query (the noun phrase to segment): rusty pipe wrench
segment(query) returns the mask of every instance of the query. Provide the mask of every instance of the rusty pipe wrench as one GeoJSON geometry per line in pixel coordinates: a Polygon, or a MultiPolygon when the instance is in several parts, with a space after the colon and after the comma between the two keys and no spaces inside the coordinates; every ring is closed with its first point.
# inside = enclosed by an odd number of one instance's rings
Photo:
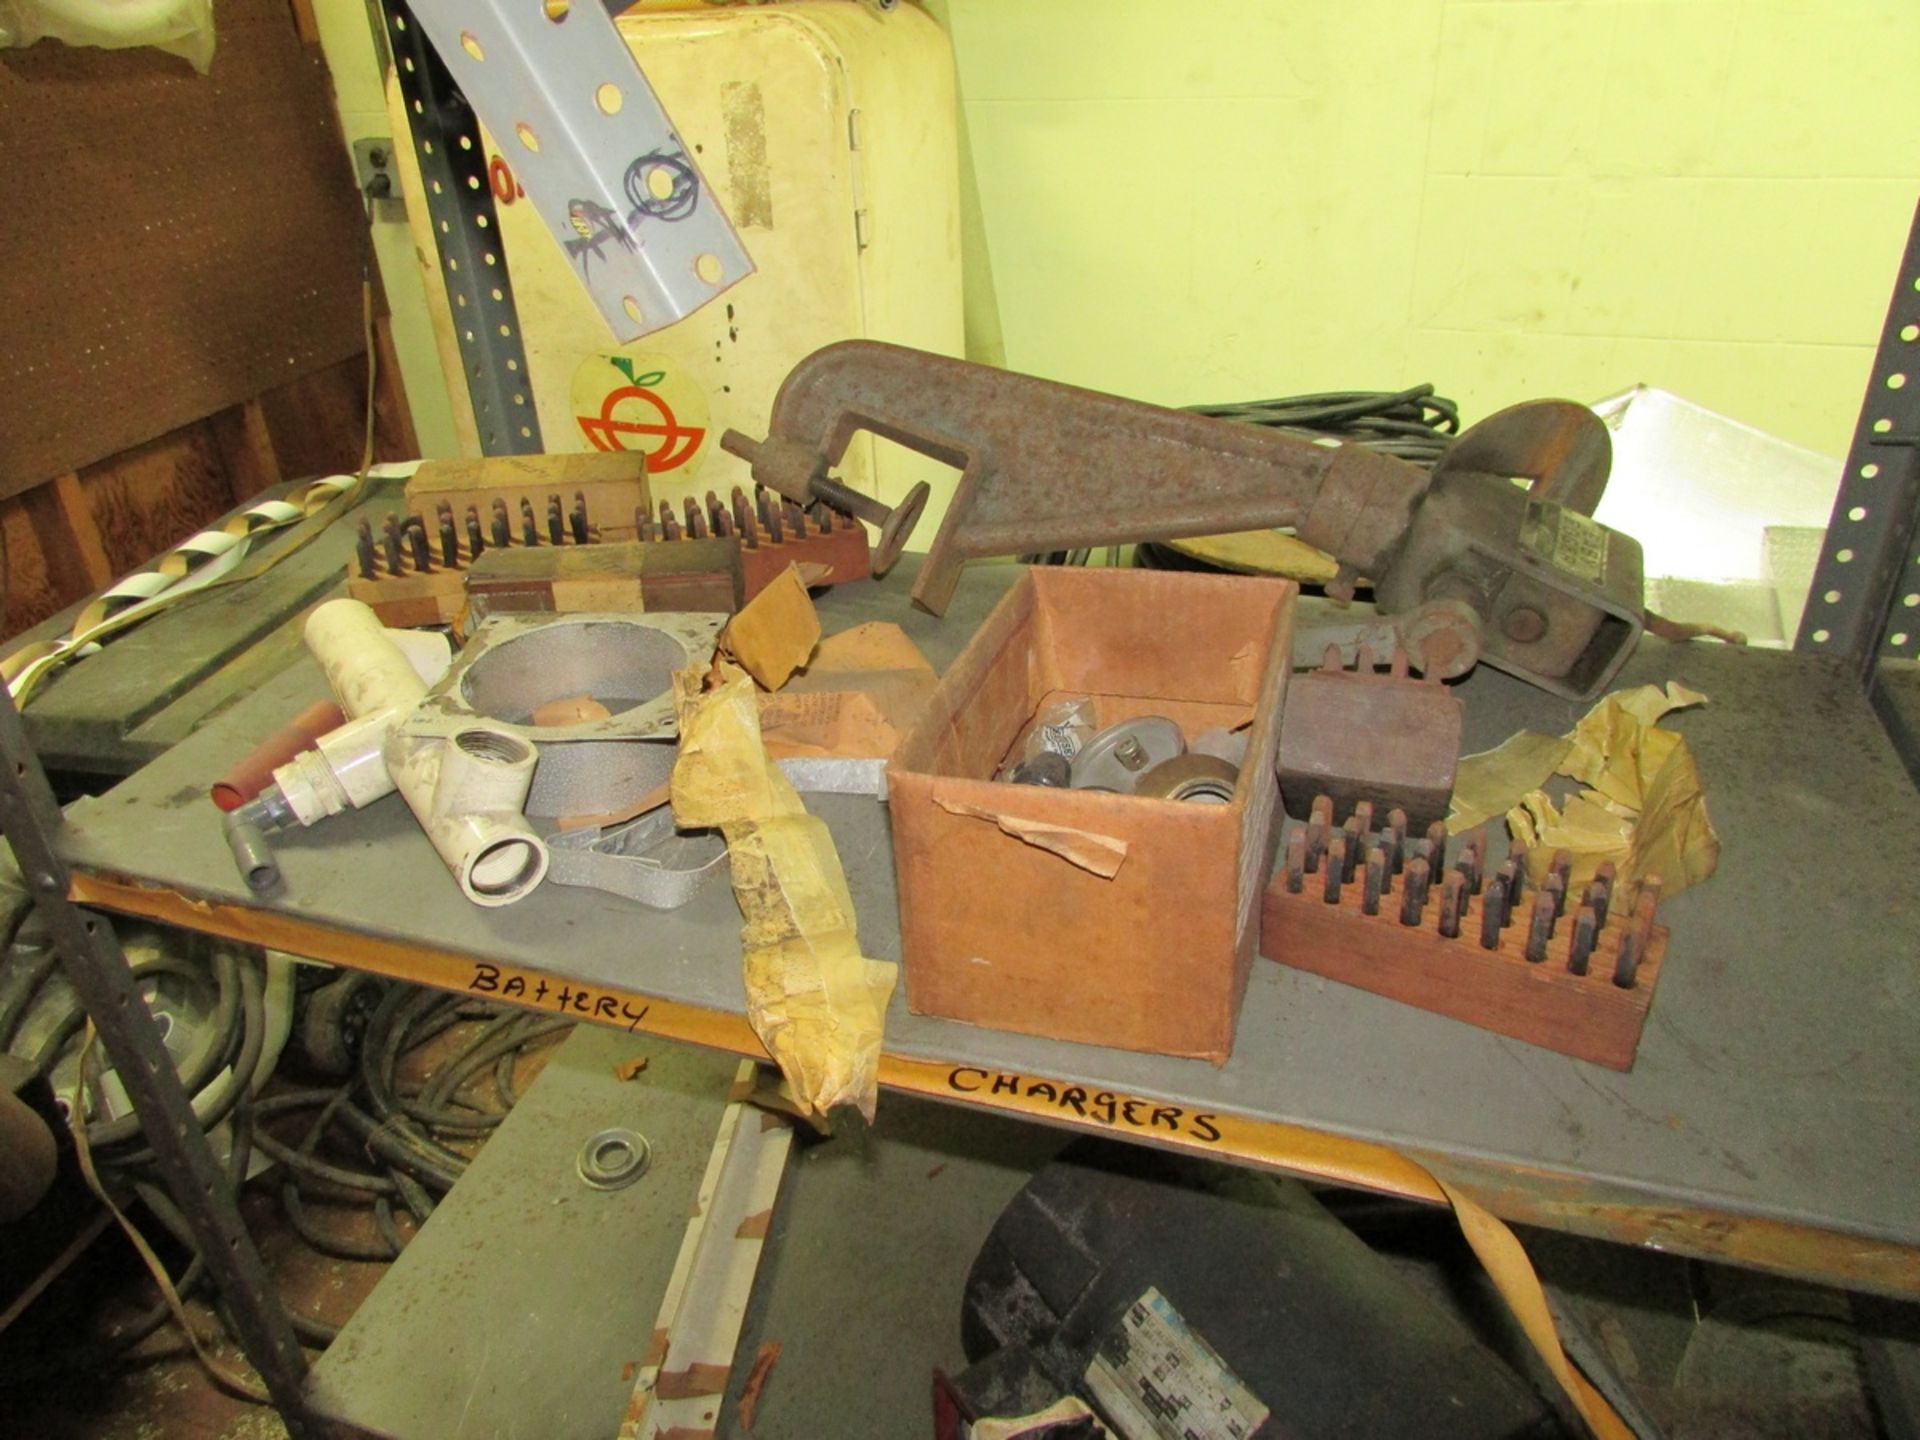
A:
{"type": "Polygon", "coordinates": [[[879,342],[849,341],[822,348],[796,366],[778,392],[765,441],[728,431],[721,444],[751,462],[755,481],[804,506],[821,499],[882,526],[876,574],[896,559],[928,494],[923,484],[892,510],[841,485],[828,472],[863,430],[958,468],[961,478],[913,590],[917,604],[943,614],[967,558],[1286,527],[1341,563],[1340,591],[1369,576],[1384,612],[1414,612],[1431,600],[1455,601],[1471,609],[1482,629],[1481,658],[1561,694],[1593,694],[1618,668],[1639,632],[1641,574],[1638,543],[1599,526],[1587,515],[1604,483],[1610,446],[1603,425],[1584,408],[1560,401],[1517,407],[1467,431],[1433,474],[1356,444],[1225,422],[879,342]]]}

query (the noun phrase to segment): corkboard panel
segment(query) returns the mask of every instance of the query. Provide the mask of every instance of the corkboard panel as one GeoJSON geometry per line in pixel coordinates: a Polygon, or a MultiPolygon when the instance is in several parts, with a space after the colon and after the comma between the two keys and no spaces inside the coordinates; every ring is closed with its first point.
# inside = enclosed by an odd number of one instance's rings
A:
{"type": "MultiPolygon", "coordinates": [[[[330,369],[304,377],[258,397],[282,476],[292,478],[358,471],[364,437],[366,369],[364,355],[357,355],[330,369]]],[[[376,459],[407,458],[387,453],[384,429],[376,406],[376,459]]]]}
{"type": "Polygon", "coordinates": [[[4,540],[4,570],[0,577],[5,592],[0,597],[0,633],[9,638],[57,613],[86,592],[69,588],[85,582],[78,576],[68,575],[63,583],[52,574],[31,514],[21,496],[0,501],[0,539],[4,540]]]}
{"type": "Polygon", "coordinates": [[[0,497],[113,454],[360,352],[361,202],[338,134],[319,50],[301,45],[286,0],[222,0],[217,9],[218,46],[210,77],[151,49],[108,51],[46,42],[0,53],[0,169],[8,191],[0,227],[0,497]]]}
{"type": "Polygon", "coordinates": [[[233,506],[229,477],[209,425],[195,424],[142,444],[80,474],[81,487],[114,576],[125,575],[222,516],[233,506]]]}

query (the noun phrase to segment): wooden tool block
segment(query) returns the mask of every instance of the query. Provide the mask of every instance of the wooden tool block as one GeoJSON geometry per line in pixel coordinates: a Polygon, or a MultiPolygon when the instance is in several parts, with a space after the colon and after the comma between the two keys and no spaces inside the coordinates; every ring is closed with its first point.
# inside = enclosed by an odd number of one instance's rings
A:
{"type": "Polygon", "coordinates": [[[749,595],[756,594],[792,564],[826,567],[824,577],[810,583],[834,585],[871,576],[870,544],[865,529],[856,522],[849,522],[850,528],[835,528],[823,534],[810,522],[803,538],[788,532],[778,544],[761,535],[757,547],[742,547],[742,561],[749,595]]]}
{"type": "Polygon", "coordinates": [[[682,517],[668,501],[660,502],[658,523],[650,513],[634,517],[640,540],[678,545],[711,537],[732,539],[739,545],[746,600],[751,599],[793,564],[801,566],[810,587],[829,586],[871,577],[871,545],[863,524],[819,502],[806,510],[757,486],[751,501],[740,487],[733,488],[730,504],[709,490],[703,502],[686,496],[682,517]]]}
{"type": "Polygon", "coordinates": [[[437,533],[437,508],[450,506],[457,524],[463,525],[467,508],[472,507],[490,534],[494,500],[505,502],[516,544],[522,543],[522,499],[531,504],[542,544],[551,543],[547,531],[549,501],[557,496],[569,521],[576,499],[584,500],[592,541],[628,541],[636,538],[634,513],[650,509],[650,493],[642,455],[622,453],[532,455],[428,461],[407,481],[406,499],[409,512],[425,520],[431,533],[437,533]]]}
{"type": "Polygon", "coordinates": [[[449,625],[456,621],[466,602],[464,571],[441,569],[426,573],[410,572],[365,579],[351,563],[347,570],[348,595],[372,607],[382,624],[393,629],[449,625]]]}
{"type": "Polygon", "coordinates": [[[1320,874],[1308,874],[1301,892],[1290,892],[1284,867],[1264,894],[1260,952],[1269,959],[1520,1040],[1616,1070],[1630,1071],[1667,948],[1668,930],[1655,924],[1630,989],[1614,984],[1614,961],[1633,923],[1624,906],[1611,913],[1595,944],[1587,975],[1575,975],[1567,969],[1573,921],[1562,917],[1540,963],[1524,958],[1528,910],[1519,907],[1493,950],[1481,946],[1481,923],[1486,894],[1468,897],[1457,938],[1440,935],[1437,885],[1417,926],[1401,924],[1402,880],[1382,901],[1378,915],[1364,914],[1359,883],[1342,885],[1338,901],[1328,903],[1320,874]]]}
{"type": "Polygon", "coordinates": [[[681,611],[736,612],[745,597],[739,540],[706,538],[673,542],[631,542],[560,548],[487,550],[466,571],[466,589],[476,616],[495,613],[681,611]]]}

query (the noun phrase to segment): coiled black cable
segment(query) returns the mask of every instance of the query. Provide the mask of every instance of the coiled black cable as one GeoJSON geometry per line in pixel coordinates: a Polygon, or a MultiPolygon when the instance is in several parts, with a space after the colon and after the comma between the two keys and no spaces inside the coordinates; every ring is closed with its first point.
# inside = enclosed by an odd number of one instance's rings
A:
{"type": "MultiPolygon", "coordinates": [[[[502,1115],[455,1093],[476,1075],[489,1074],[504,1110],[514,1102],[512,1065],[527,1048],[571,1027],[571,1023],[388,982],[365,1029],[355,1074],[343,1085],[255,1097],[249,1093],[265,1042],[264,983],[260,961],[222,950],[204,967],[170,956],[142,958],[135,973],[184,975],[216,994],[204,1038],[182,1066],[190,1091],[220,1077],[196,1098],[196,1115],[208,1129],[227,1121],[231,1147],[228,1179],[237,1198],[255,1147],[281,1167],[280,1200],[289,1224],[309,1246],[335,1257],[367,1261],[392,1260],[408,1241],[395,1209],[422,1225],[465,1169],[469,1157],[440,1136],[471,1146],[497,1125],[502,1115]],[[462,1022],[477,1027],[418,1087],[404,1088],[397,1075],[403,1058],[462,1022]],[[371,1207],[374,1239],[351,1237],[315,1222],[308,1201],[371,1207]],[[268,1126],[302,1109],[318,1111],[292,1144],[268,1126]],[[335,1158],[340,1152],[375,1162],[362,1169],[335,1158]]],[[[178,1208],[151,1177],[152,1151],[140,1144],[137,1118],[89,1123],[102,1176],[117,1190],[135,1197],[185,1254],[175,1286],[182,1297],[205,1290],[206,1270],[178,1208]]],[[[161,1328],[172,1313],[158,1302],[102,1335],[10,1371],[1,1384],[99,1367],[161,1328]]],[[[25,945],[0,966],[0,1041],[12,1037],[54,969],[52,952],[25,945]]],[[[50,1068],[73,1042],[86,1017],[62,995],[51,1035],[35,1047],[43,1068],[50,1068]]],[[[292,1322],[304,1342],[324,1346],[337,1329],[313,1317],[295,1314],[292,1322]]],[[[100,1060],[89,1055],[80,1085],[97,1103],[100,1060]]]]}
{"type": "Polygon", "coordinates": [[[1423,384],[1398,392],[1350,391],[1296,396],[1257,401],[1187,406],[1192,412],[1232,422],[1296,431],[1310,435],[1329,435],[1352,441],[1429,468],[1443,455],[1459,432],[1459,412],[1455,401],[1436,395],[1432,384],[1423,384]]]}

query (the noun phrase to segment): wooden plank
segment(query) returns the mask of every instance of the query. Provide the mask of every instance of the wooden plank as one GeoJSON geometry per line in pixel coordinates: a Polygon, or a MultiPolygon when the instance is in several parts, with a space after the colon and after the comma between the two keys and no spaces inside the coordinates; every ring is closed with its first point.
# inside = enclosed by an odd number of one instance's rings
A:
{"type": "Polygon", "coordinates": [[[375,320],[376,402],[377,426],[382,444],[381,458],[410,459],[420,457],[421,450],[406,391],[404,376],[393,338],[390,316],[382,315],[375,320]]]}
{"type": "Polygon", "coordinates": [[[0,174],[6,175],[8,214],[43,221],[0,228],[0,497],[84,466],[361,351],[360,261],[364,220],[346,152],[338,143],[324,62],[317,48],[302,45],[283,0],[221,0],[218,53],[208,77],[154,49],[105,50],[48,43],[10,52],[0,70],[0,174]]]}
{"type": "Polygon", "coordinates": [[[302,44],[318,46],[321,42],[321,36],[311,0],[290,0],[291,11],[295,32],[302,44]]]}
{"type": "Polygon", "coordinates": [[[242,504],[283,479],[261,399],[255,397],[209,418],[208,424],[213,434],[226,469],[233,502],[242,504]]]}
{"type": "Polygon", "coordinates": [[[51,483],[54,499],[70,535],[74,551],[91,589],[97,591],[109,585],[115,577],[78,475],[73,472],[64,472],[51,483]]]}
{"type": "MultiPolygon", "coordinates": [[[[244,691],[245,684],[263,677],[237,662],[252,646],[336,587],[352,550],[356,518],[389,508],[397,498],[397,485],[376,482],[367,497],[266,573],[188,599],[110,640],[103,655],[80,660],[44,684],[22,716],[29,739],[49,768],[100,773],[129,773],[244,691]],[[174,713],[172,724],[158,722],[163,713],[186,699],[204,680],[224,671],[229,688],[174,713]]],[[[304,529],[297,526],[265,543],[258,563],[299,543],[304,529]]]]}
{"type": "Polygon", "coordinates": [[[4,635],[9,638],[34,626],[81,598],[85,592],[80,575],[57,576],[35,523],[36,510],[25,497],[17,496],[0,502],[0,615],[4,615],[4,635]]]}
{"type": "Polygon", "coordinates": [[[293,380],[259,396],[265,419],[284,475],[311,476],[357,472],[364,444],[365,355],[358,353],[325,370],[293,380]]]}
{"type": "Polygon", "coordinates": [[[19,500],[44,561],[46,581],[51,589],[67,603],[83,598],[96,588],[71,521],[55,487],[49,484],[37,487],[20,496],[19,500]]]}
{"type": "Polygon", "coordinates": [[[477,617],[498,613],[622,611],[699,611],[732,614],[745,602],[739,540],[706,538],[676,542],[619,542],[585,546],[489,549],[470,565],[465,584],[477,617]]]}

